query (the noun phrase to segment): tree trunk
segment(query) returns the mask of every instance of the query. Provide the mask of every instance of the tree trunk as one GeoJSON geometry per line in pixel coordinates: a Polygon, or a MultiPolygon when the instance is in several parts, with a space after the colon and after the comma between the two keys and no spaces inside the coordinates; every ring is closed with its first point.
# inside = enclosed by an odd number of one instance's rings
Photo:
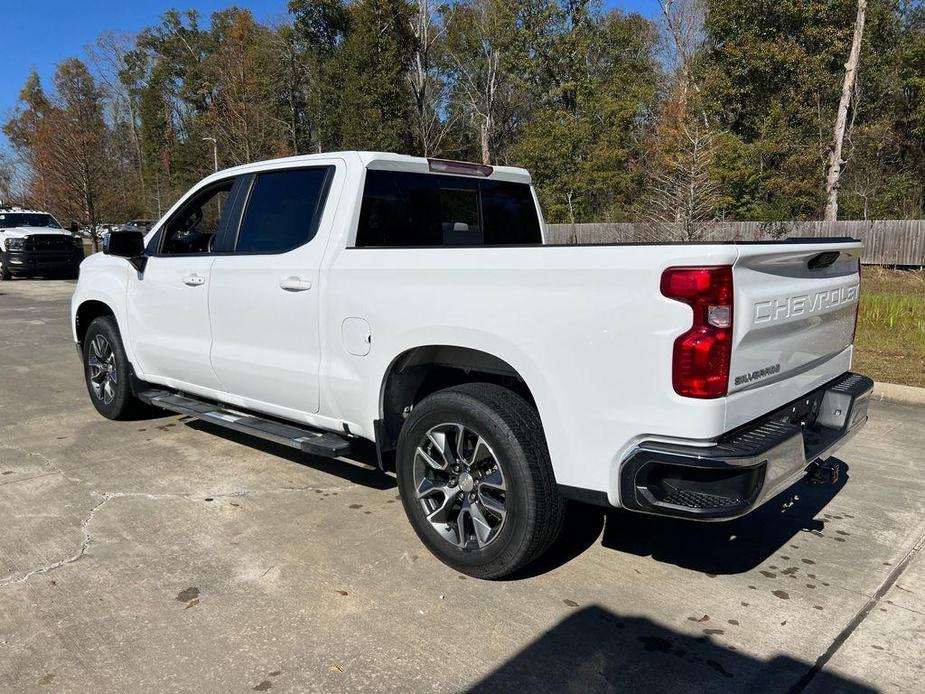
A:
{"type": "Polygon", "coordinates": [[[144,174],[144,162],[141,147],[136,110],[130,93],[126,98],[129,114],[134,152],[136,160],[140,189],[140,195],[144,209],[147,209],[146,190],[144,174]]]}
{"type": "Polygon", "coordinates": [[[857,76],[867,5],[867,0],[858,0],[857,14],[850,54],[846,64],[844,81],[835,123],[833,139],[829,154],[826,182],[826,203],[824,217],[825,221],[836,221],[838,212],[838,194],[843,163],[842,150],[847,121],[848,112],[857,76]]]}
{"type": "Polygon", "coordinates": [[[487,165],[491,163],[490,143],[490,126],[489,119],[485,118],[481,124],[480,131],[480,135],[481,155],[482,163],[487,165]]]}

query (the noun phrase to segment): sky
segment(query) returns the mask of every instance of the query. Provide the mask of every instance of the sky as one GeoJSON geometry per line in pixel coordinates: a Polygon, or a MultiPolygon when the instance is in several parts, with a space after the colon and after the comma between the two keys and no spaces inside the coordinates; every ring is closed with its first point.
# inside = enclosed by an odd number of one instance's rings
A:
{"type": "MultiPolygon", "coordinates": [[[[134,33],[145,27],[157,24],[162,13],[170,8],[195,9],[205,18],[215,11],[236,5],[250,9],[258,20],[263,21],[284,18],[288,0],[0,0],[0,15],[3,24],[2,55],[0,59],[0,120],[4,120],[17,101],[19,92],[32,68],[37,69],[44,85],[48,85],[56,63],[69,56],[83,56],[85,47],[94,43],[97,36],[110,31],[117,33],[134,33]]],[[[620,7],[628,11],[638,11],[647,16],[653,16],[658,10],[657,0],[605,0],[606,7],[620,7]]],[[[0,148],[5,143],[0,133],[0,148]]]]}

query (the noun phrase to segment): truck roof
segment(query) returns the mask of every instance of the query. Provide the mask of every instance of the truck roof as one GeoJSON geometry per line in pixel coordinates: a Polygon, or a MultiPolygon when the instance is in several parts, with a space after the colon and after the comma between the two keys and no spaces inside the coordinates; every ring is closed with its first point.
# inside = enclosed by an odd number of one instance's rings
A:
{"type": "MultiPolygon", "coordinates": [[[[249,163],[224,170],[220,174],[251,172],[282,165],[309,164],[315,161],[333,158],[358,159],[365,168],[439,174],[431,168],[430,161],[450,162],[449,160],[435,159],[385,152],[355,151],[334,152],[288,157],[249,163]]],[[[486,178],[529,184],[531,180],[529,172],[524,168],[492,165],[490,174],[486,178]]]]}

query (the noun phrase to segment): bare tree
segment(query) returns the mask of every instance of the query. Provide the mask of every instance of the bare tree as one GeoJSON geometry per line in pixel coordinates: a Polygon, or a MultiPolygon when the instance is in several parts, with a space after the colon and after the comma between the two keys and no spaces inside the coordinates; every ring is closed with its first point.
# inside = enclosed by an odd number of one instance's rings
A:
{"type": "Polygon", "coordinates": [[[130,135],[133,156],[138,178],[141,200],[145,199],[145,190],[144,163],[140,138],[140,120],[136,95],[132,93],[132,73],[134,69],[128,58],[135,46],[135,36],[108,32],[97,38],[96,46],[89,46],[86,53],[96,69],[96,75],[106,89],[105,93],[110,103],[111,118],[115,121],[119,118],[120,113],[124,113],[130,135]]]}
{"type": "Polygon", "coordinates": [[[853,122],[848,125],[845,146],[847,154],[844,158],[852,163],[843,170],[839,184],[841,205],[854,203],[851,214],[858,214],[858,206],[861,217],[866,220],[870,217],[872,204],[876,205],[877,200],[888,188],[893,173],[904,169],[900,148],[888,125],[883,122],[856,126],[853,122]]]}
{"type": "Polygon", "coordinates": [[[15,173],[13,164],[9,157],[2,151],[0,151],[0,204],[9,204],[13,198],[13,184],[15,173]]]}
{"type": "Polygon", "coordinates": [[[695,57],[703,41],[704,0],[660,0],[662,32],[670,78],[665,99],[661,105],[658,122],[650,138],[650,155],[645,166],[649,171],[649,194],[643,198],[639,214],[655,240],[669,240],[689,241],[702,239],[707,233],[709,224],[716,221],[720,186],[713,173],[717,148],[714,131],[698,97],[699,91],[693,69],[695,57]]]}
{"type": "Polygon", "coordinates": [[[493,154],[492,145],[500,125],[497,116],[505,75],[501,66],[503,51],[493,29],[493,16],[492,0],[475,0],[469,4],[457,6],[451,20],[454,24],[448,28],[453,38],[450,48],[450,57],[455,65],[460,99],[475,122],[478,131],[479,145],[482,163],[491,164],[493,154]]]}
{"type": "Polygon", "coordinates": [[[829,153],[826,177],[826,202],[824,216],[825,221],[836,221],[838,213],[838,195],[843,164],[847,163],[841,158],[849,110],[855,90],[868,0],[858,0],[856,18],[851,48],[848,60],[845,65],[845,73],[841,95],[835,121],[833,138],[829,153]]]}
{"type": "Polygon", "coordinates": [[[285,130],[291,154],[295,155],[308,151],[312,134],[312,125],[308,112],[308,103],[311,79],[311,72],[308,57],[302,49],[292,25],[281,23],[271,27],[268,46],[272,56],[271,65],[271,77],[280,107],[271,114],[285,130]]]}
{"type": "Polygon", "coordinates": [[[675,76],[679,93],[678,98],[686,101],[689,90],[699,91],[692,75],[692,64],[703,37],[703,27],[705,14],[703,0],[658,0],[662,15],[661,19],[664,47],[668,67],[675,76]]]}
{"type": "Polygon", "coordinates": [[[455,116],[448,113],[448,92],[446,80],[442,78],[436,66],[436,53],[446,30],[445,24],[437,22],[434,0],[415,0],[415,10],[410,21],[414,44],[411,66],[408,76],[415,107],[415,133],[421,156],[431,156],[439,150],[442,141],[454,123],[455,116]]]}
{"type": "Polygon", "coordinates": [[[718,207],[719,183],[713,175],[712,168],[715,156],[715,138],[708,127],[696,120],[686,123],[682,122],[676,136],[676,140],[666,160],[651,176],[650,190],[640,214],[654,240],[696,241],[705,238],[709,230],[709,225],[719,220],[715,211],[718,207]]]}

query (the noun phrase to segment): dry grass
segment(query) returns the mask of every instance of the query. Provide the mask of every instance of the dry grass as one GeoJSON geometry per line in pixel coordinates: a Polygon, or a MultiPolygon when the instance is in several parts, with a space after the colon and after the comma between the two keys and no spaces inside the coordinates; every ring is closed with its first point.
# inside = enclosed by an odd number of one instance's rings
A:
{"type": "Polygon", "coordinates": [[[925,387],[925,271],[888,270],[878,267],[864,267],[862,271],[861,304],[854,365],[853,370],[866,374],[878,381],[925,387]]]}

